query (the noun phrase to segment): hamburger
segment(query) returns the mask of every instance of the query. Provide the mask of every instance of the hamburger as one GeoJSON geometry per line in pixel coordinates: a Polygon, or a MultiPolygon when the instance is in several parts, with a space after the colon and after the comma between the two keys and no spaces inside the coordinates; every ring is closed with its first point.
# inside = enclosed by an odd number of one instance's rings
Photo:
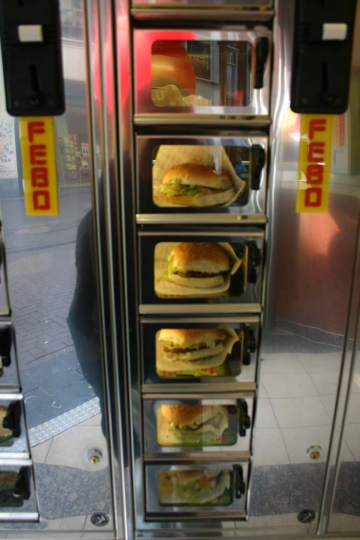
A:
{"type": "Polygon", "coordinates": [[[158,443],[163,446],[169,445],[168,433],[172,434],[177,440],[186,445],[215,445],[221,443],[224,431],[229,427],[229,418],[227,409],[219,405],[162,405],[158,410],[158,414],[163,416],[164,422],[159,421],[159,415],[158,418],[158,443]]]}
{"type": "Polygon", "coordinates": [[[187,206],[192,207],[204,207],[220,205],[227,203],[234,197],[235,193],[233,184],[227,172],[224,171],[217,173],[212,166],[198,165],[186,163],[174,166],[167,170],[162,179],[162,184],[160,188],[163,203],[187,206]]]}
{"type": "Polygon", "coordinates": [[[182,242],[175,246],[171,251],[168,257],[168,279],[173,282],[184,287],[201,288],[212,288],[222,286],[225,282],[226,277],[230,271],[230,262],[229,257],[225,250],[217,243],[199,242],[182,242]]]}
{"type": "Polygon", "coordinates": [[[216,470],[209,469],[205,470],[178,470],[160,471],[158,478],[159,501],[161,505],[228,505],[232,503],[232,497],[230,493],[230,472],[227,470],[216,470]]]}
{"type": "MultiPolygon", "coordinates": [[[[228,335],[226,331],[215,329],[161,329],[157,338],[161,348],[161,357],[163,361],[159,363],[165,371],[179,372],[177,371],[199,370],[217,367],[223,363],[227,355],[226,342],[228,335]]],[[[159,366],[157,360],[157,368],[159,366]]]]}

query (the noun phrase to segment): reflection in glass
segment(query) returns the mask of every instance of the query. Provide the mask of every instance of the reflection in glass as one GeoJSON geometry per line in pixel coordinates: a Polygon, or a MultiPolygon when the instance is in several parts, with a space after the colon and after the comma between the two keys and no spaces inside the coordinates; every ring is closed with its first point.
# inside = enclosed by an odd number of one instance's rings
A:
{"type": "Polygon", "coordinates": [[[152,99],[154,104],[158,106],[247,106],[251,101],[251,75],[252,47],[249,42],[213,41],[169,41],[156,41],[152,48],[152,99]]]}
{"type": "Polygon", "coordinates": [[[157,410],[157,441],[160,446],[230,446],[236,443],[239,426],[239,412],[238,408],[234,406],[210,405],[161,405],[157,410]]]}
{"type": "Polygon", "coordinates": [[[183,469],[181,470],[169,470],[161,471],[158,476],[158,487],[159,503],[162,505],[188,505],[228,506],[234,501],[230,490],[231,484],[231,473],[229,470],[213,469],[183,469]]]}

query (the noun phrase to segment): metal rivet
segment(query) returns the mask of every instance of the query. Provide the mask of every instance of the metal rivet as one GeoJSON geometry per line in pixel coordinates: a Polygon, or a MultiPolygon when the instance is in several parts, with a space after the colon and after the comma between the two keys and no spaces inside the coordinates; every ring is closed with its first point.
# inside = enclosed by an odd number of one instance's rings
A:
{"type": "Polygon", "coordinates": [[[309,447],[307,451],[308,457],[312,460],[318,460],[322,455],[323,451],[321,447],[317,445],[312,445],[314,446],[309,447]]]}
{"type": "Polygon", "coordinates": [[[300,511],[297,517],[298,521],[302,522],[300,523],[308,524],[312,522],[315,518],[316,514],[314,510],[310,509],[305,509],[301,511],[300,511]]]}
{"type": "Polygon", "coordinates": [[[103,458],[103,454],[102,454],[101,450],[95,448],[91,448],[87,453],[87,457],[88,461],[92,464],[97,464],[101,462],[103,458]]]}
{"type": "Polygon", "coordinates": [[[107,514],[98,512],[100,513],[96,513],[92,514],[91,519],[91,523],[92,521],[93,525],[102,527],[103,526],[107,525],[109,522],[109,518],[107,514]]]}

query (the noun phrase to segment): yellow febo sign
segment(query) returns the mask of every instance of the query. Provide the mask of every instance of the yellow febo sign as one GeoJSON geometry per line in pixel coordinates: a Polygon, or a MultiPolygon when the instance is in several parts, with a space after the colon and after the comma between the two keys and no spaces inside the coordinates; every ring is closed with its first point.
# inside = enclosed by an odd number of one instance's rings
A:
{"type": "Polygon", "coordinates": [[[333,115],[306,115],[301,115],[301,133],[299,159],[298,182],[296,208],[296,212],[301,213],[314,213],[327,212],[328,208],[332,151],[333,115]]]}
{"type": "Polygon", "coordinates": [[[57,177],[55,156],[54,123],[52,117],[20,117],[20,134],[23,174],[23,184],[25,199],[25,207],[26,215],[33,216],[51,216],[59,214],[58,203],[57,177]]]}

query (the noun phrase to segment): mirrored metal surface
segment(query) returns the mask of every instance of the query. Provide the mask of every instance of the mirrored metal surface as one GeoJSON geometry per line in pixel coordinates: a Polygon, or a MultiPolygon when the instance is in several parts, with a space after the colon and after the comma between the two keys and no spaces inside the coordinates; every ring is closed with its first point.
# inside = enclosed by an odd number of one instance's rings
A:
{"type": "MultiPolygon", "coordinates": [[[[10,175],[0,185],[3,231],[6,239],[8,272],[25,406],[41,512],[41,522],[33,527],[37,529],[74,529],[85,535],[98,530],[91,520],[92,513],[101,512],[110,516],[103,533],[114,530],[114,514],[111,486],[103,385],[104,364],[102,358],[101,334],[103,330],[99,315],[98,263],[96,245],[96,225],[93,190],[101,180],[100,144],[90,137],[88,126],[86,63],[84,41],[84,16],[82,2],[77,0],[63,0],[60,4],[63,38],[62,42],[66,98],[66,113],[55,121],[60,215],[52,218],[24,216],[21,162],[16,162],[10,175]]],[[[92,14],[85,20],[92,25],[90,35],[98,35],[100,15],[94,2],[88,8],[92,14]]],[[[18,135],[15,124],[8,138],[19,154],[18,135]]],[[[99,67],[93,64],[94,79],[100,80],[99,67]]],[[[90,98],[99,103],[100,97],[94,92],[90,98]]],[[[103,11],[103,27],[109,24],[103,11]]],[[[6,373],[10,366],[0,381],[8,382],[6,373]]],[[[7,117],[1,105],[1,114],[7,117]]]]}

